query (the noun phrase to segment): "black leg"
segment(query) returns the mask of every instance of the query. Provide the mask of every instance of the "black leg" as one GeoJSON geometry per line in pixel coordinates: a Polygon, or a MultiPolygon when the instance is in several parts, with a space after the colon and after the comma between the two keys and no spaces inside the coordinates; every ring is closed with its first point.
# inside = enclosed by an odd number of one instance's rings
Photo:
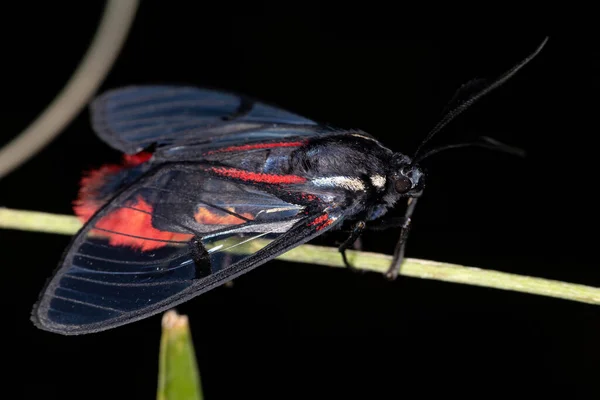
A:
{"type": "Polygon", "coordinates": [[[200,279],[204,278],[208,276],[212,273],[211,269],[210,258],[208,253],[205,247],[202,243],[200,237],[195,236],[188,242],[189,246],[191,255],[196,267],[195,270],[195,278],[200,279]]]}
{"type": "Polygon", "coordinates": [[[358,221],[354,226],[350,235],[344,242],[340,245],[339,250],[341,252],[344,263],[349,269],[356,270],[348,261],[346,255],[346,250],[352,246],[353,244],[359,237],[365,228],[366,225],[364,221],[358,221]]]}
{"type": "Polygon", "coordinates": [[[370,231],[382,231],[394,228],[399,228],[404,226],[406,218],[404,217],[396,217],[392,218],[383,219],[379,221],[371,223],[364,229],[370,231]]]}
{"type": "Polygon", "coordinates": [[[411,221],[411,217],[414,211],[417,202],[417,198],[409,198],[403,226],[402,227],[399,240],[395,248],[393,260],[390,267],[386,273],[386,277],[393,280],[398,276],[400,268],[404,259],[404,256],[406,243],[409,233],[411,221]]]}

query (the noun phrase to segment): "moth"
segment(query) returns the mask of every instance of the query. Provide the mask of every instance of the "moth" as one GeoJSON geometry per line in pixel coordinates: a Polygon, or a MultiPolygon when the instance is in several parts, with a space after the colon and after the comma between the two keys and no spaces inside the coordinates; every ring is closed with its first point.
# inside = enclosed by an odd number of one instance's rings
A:
{"type": "Polygon", "coordinates": [[[124,154],[122,164],[104,166],[83,176],[74,211],[85,223],[66,249],[58,268],[43,290],[32,312],[33,323],[41,329],[68,335],[98,332],[133,322],[166,310],[221,285],[326,232],[349,224],[352,232],[340,247],[341,256],[350,268],[345,252],[369,224],[382,219],[388,210],[406,201],[408,205],[403,219],[397,224],[401,232],[387,276],[395,279],[402,264],[413,212],[424,188],[425,176],[420,164],[426,158],[442,150],[465,146],[479,146],[510,152],[514,149],[489,139],[425,150],[424,145],[453,119],[482,97],[503,84],[538,54],[546,43],[547,37],[532,54],[495,80],[488,82],[476,80],[460,88],[441,119],[426,136],[412,157],[386,148],[373,136],[362,131],[333,128],[273,106],[240,95],[201,88],[180,86],[133,86],[108,91],[96,98],[90,106],[93,129],[105,143],[124,154]]]}

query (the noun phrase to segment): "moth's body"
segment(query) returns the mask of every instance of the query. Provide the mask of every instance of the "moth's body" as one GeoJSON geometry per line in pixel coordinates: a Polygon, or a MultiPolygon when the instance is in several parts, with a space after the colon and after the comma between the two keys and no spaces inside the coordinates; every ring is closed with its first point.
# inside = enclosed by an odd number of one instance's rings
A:
{"type": "MultiPolygon", "coordinates": [[[[235,179],[261,185],[250,173],[286,177],[297,181],[304,180],[282,190],[280,185],[270,186],[262,184],[261,189],[274,195],[284,201],[288,201],[309,210],[313,207],[322,207],[324,203],[330,208],[344,208],[343,221],[371,221],[381,218],[402,196],[408,197],[423,188],[423,174],[418,166],[412,166],[410,158],[399,153],[395,153],[364,132],[340,131],[322,136],[318,135],[312,138],[292,137],[284,141],[240,144],[215,150],[195,149],[193,145],[184,149],[170,148],[157,152],[143,169],[136,165],[136,173],[172,163],[171,159],[176,155],[188,163],[213,166],[226,177],[228,171],[245,171],[236,175],[235,179]],[[403,166],[410,166],[407,175],[412,186],[403,193],[398,193],[394,185],[403,166]],[[298,197],[298,192],[311,195],[298,197]]],[[[115,193],[107,193],[107,199],[115,193]]]]}

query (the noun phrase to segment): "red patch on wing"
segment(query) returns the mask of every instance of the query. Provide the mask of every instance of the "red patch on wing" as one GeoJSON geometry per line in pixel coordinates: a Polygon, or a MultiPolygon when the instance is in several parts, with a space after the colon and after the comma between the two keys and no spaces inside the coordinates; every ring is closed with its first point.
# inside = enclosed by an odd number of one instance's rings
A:
{"type": "Polygon", "coordinates": [[[317,197],[315,195],[302,193],[301,196],[301,198],[309,201],[313,201],[317,199],[317,197]]]}
{"type": "MultiPolygon", "coordinates": [[[[152,206],[140,196],[129,206],[142,211],[138,211],[128,208],[119,208],[109,213],[96,222],[95,227],[100,229],[91,229],[94,235],[108,238],[110,246],[125,246],[144,251],[152,250],[166,246],[169,243],[151,240],[173,241],[188,240],[193,235],[161,231],[152,226],[151,219],[152,206]],[[123,234],[110,233],[103,230],[118,232],[123,234]]],[[[104,203],[99,197],[99,193],[111,175],[124,169],[134,167],[150,160],[153,154],[144,152],[132,155],[124,155],[122,164],[109,164],[88,172],[81,179],[78,197],[73,204],[74,213],[84,223],[90,219],[104,203]]]]}
{"type": "Polygon", "coordinates": [[[280,175],[260,173],[252,172],[238,169],[221,167],[212,167],[211,170],[221,176],[253,182],[275,184],[294,184],[306,182],[306,179],[300,176],[292,175],[280,175]]]}
{"type": "Polygon", "coordinates": [[[251,144],[235,146],[232,146],[220,149],[210,151],[205,154],[209,155],[219,153],[228,152],[243,151],[259,149],[265,149],[285,147],[298,147],[304,145],[307,141],[294,141],[292,142],[287,142],[265,143],[251,144]]]}
{"type": "Polygon", "coordinates": [[[333,223],[335,221],[328,219],[326,222],[321,225],[317,227],[317,231],[319,231],[325,228],[333,223]]]}
{"type": "MultiPolygon", "coordinates": [[[[234,215],[223,212],[218,214],[212,211],[205,208],[199,208],[195,215],[195,219],[198,223],[202,224],[213,225],[238,225],[246,222],[247,221],[234,215]]],[[[249,213],[243,213],[239,215],[249,220],[255,219],[253,215],[249,213]]],[[[233,208],[228,208],[229,211],[235,212],[233,208]]]]}
{"type": "Polygon", "coordinates": [[[309,226],[318,225],[322,224],[323,222],[327,221],[328,217],[327,214],[324,214],[318,217],[308,224],[309,226]]]}
{"type": "Polygon", "coordinates": [[[153,154],[146,152],[141,152],[133,155],[124,155],[122,164],[107,164],[97,169],[86,172],[80,181],[80,188],[77,199],[73,202],[75,214],[85,223],[102,204],[102,201],[98,198],[102,188],[106,183],[109,176],[115,174],[123,169],[137,166],[149,160],[153,154]]]}
{"type": "MultiPolygon", "coordinates": [[[[193,235],[158,230],[152,226],[152,206],[145,201],[141,196],[138,196],[135,203],[128,205],[136,210],[129,208],[119,208],[109,213],[96,222],[94,226],[100,230],[92,229],[93,233],[100,236],[107,237],[111,246],[124,246],[143,251],[148,251],[157,249],[168,245],[167,241],[182,241],[189,240],[193,235]],[[119,234],[104,231],[104,230],[118,232],[119,234]]],[[[95,210],[81,210],[84,212],[95,212],[95,210]]]]}
{"type": "Polygon", "coordinates": [[[324,214],[316,218],[307,225],[310,226],[315,226],[316,224],[316,230],[319,231],[330,225],[335,221],[332,220],[328,218],[330,217],[326,214],[324,214]]]}
{"type": "Polygon", "coordinates": [[[79,217],[82,222],[86,222],[96,211],[102,204],[98,202],[98,194],[100,190],[105,183],[106,177],[119,171],[122,167],[118,165],[105,165],[96,170],[90,171],[80,180],[80,188],[77,199],[73,203],[73,207],[75,214],[79,217]]]}
{"type": "Polygon", "coordinates": [[[123,156],[124,164],[125,167],[137,166],[137,165],[141,164],[150,160],[152,156],[152,153],[146,152],[141,152],[136,154],[130,155],[125,155],[123,156]]]}

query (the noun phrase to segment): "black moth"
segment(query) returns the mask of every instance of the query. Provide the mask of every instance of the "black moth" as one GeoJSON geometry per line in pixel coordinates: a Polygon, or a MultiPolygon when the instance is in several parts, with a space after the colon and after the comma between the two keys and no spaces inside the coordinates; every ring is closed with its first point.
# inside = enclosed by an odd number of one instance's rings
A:
{"type": "Polygon", "coordinates": [[[33,310],[32,320],[39,328],[63,334],[83,334],[114,328],[161,312],[222,284],[347,221],[352,223],[352,234],[339,248],[346,264],[345,251],[359,236],[366,225],[382,216],[402,199],[409,201],[405,217],[399,224],[401,233],[387,277],[396,278],[402,263],[412,215],[424,185],[424,175],[418,163],[433,153],[450,148],[476,145],[509,152],[514,150],[491,140],[453,145],[422,152],[423,145],[454,118],[483,96],[501,85],[538,54],[546,43],[546,38],[535,52],[493,82],[483,84],[479,81],[463,86],[449,105],[449,111],[429,133],[412,157],[392,152],[365,132],[331,129],[286,111],[232,94],[198,88],[169,86],[138,86],[109,91],[97,98],[91,106],[93,128],[102,140],[125,154],[123,165],[106,165],[84,177],[74,212],[87,223],[75,236],[33,310]],[[263,244],[242,251],[245,246],[263,244]]]}

